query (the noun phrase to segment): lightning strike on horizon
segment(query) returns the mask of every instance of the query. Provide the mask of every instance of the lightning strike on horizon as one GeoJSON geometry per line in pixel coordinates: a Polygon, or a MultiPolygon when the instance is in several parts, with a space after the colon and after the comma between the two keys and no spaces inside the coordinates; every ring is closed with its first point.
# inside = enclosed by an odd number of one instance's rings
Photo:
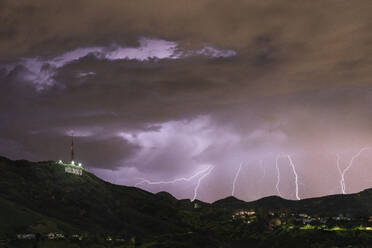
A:
{"type": "Polygon", "coordinates": [[[344,175],[340,167],[340,158],[339,154],[336,154],[337,158],[336,165],[341,177],[340,182],[341,191],[344,195],[345,194],[344,189],[345,191],[344,180],[344,175]]]}
{"type": "Polygon", "coordinates": [[[194,195],[192,201],[193,201],[196,199],[198,192],[199,187],[202,179],[203,179],[208,175],[209,175],[214,168],[215,167],[210,165],[204,169],[201,170],[197,172],[193,175],[189,177],[185,178],[186,177],[178,178],[174,179],[170,181],[152,181],[145,179],[141,178],[141,181],[135,184],[135,187],[137,187],[142,184],[156,185],[165,184],[174,184],[178,182],[189,182],[198,177],[199,176],[201,177],[199,178],[196,186],[194,189],[194,195]]]}
{"type": "Polygon", "coordinates": [[[279,153],[276,157],[275,164],[277,172],[277,178],[276,189],[277,191],[279,196],[283,198],[281,194],[279,189],[280,179],[280,173],[278,163],[278,161],[280,157],[279,153]]]}
{"type": "Polygon", "coordinates": [[[241,170],[243,163],[240,163],[239,167],[236,174],[235,175],[233,182],[232,189],[232,194],[230,195],[234,196],[235,190],[235,186],[236,182],[241,170]]]}
{"type": "Polygon", "coordinates": [[[204,173],[208,171],[212,166],[208,166],[208,167],[195,173],[195,174],[187,178],[181,177],[183,178],[177,178],[170,181],[151,181],[140,177],[141,181],[135,184],[135,187],[137,187],[140,185],[145,183],[151,185],[168,184],[173,184],[175,183],[185,181],[183,182],[188,182],[199,176],[199,175],[204,173]]]}
{"type": "MultiPolygon", "coordinates": [[[[301,200],[301,198],[299,196],[298,178],[298,175],[296,171],[295,166],[292,159],[290,155],[285,156],[286,157],[287,157],[291,168],[295,176],[296,194],[296,198],[297,200],[301,200]]],[[[278,162],[281,157],[285,157],[282,155],[279,155],[279,153],[276,157],[276,162],[275,162],[277,173],[277,179],[276,188],[278,193],[281,198],[282,196],[279,189],[280,179],[280,172],[278,162]]]]}
{"type": "Polygon", "coordinates": [[[345,176],[346,172],[351,168],[353,164],[355,159],[359,157],[363,152],[367,150],[372,149],[372,147],[364,147],[360,149],[359,152],[352,157],[347,167],[343,170],[340,169],[339,164],[339,159],[340,161],[338,154],[337,157],[337,166],[340,173],[341,174],[341,178],[340,182],[342,194],[346,194],[345,176]]]}
{"type": "Polygon", "coordinates": [[[202,176],[199,178],[196,186],[194,189],[194,196],[191,201],[192,203],[195,200],[198,194],[199,187],[202,180],[211,173],[214,168],[212,165],[209,170],[202,176]]]}
{"type": "Polygon", "coordinates": [[[297,200],[301,200],[299,196],[298,178],[298,175],[295,169],[295,166],[290,155],[287,155],[289,161],[292,168],[294,175],[295,173],[295,178],[296,192],[296,196],[297,200]]]}

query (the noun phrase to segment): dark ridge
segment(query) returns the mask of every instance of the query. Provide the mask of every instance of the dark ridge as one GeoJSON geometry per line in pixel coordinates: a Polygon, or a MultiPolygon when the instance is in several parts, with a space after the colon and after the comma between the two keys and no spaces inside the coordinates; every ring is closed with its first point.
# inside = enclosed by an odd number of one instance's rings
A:
{"type": "Polygon", "coordinates": [[[244,204],[248,203],[244,201],[236,198],[237,197],[232,196],[228,196],[228,197],[218,200],[212,203],[212,205],[217,206],[221,206],[234,205],[240,204],[244,204]]]}
{"type": "Polygon", "coordinates": [[[156,193],[156,196],[161,200],[167,201],[171,203],[176,203],[177,201],[177,200],[174,196],[167,192],[163,191],[156,193]]]}
{"type": "MultiPolygon", "coordinates": [[[[64,166],[51,162],[34,163],[22,160],[14,161],[3,158],[0,161],[0,198],[36,212],[42,216],[49,216],[62,221],[66,221],[70,225],[82,229],[92,231],[115,231],[124,230],[128,233],[140,234],[151,233],[160,233],[185,230],[185,227],[179,224],[176,207],[160,197],[149,192],[133,187],[113,185],[100,179],[88,171],[84,171],[82,176],[64,173],[64,166]],[[153,226],[158,226],[153,230],[153,226]]],[[[174,198],[167,195],[168,199],[174,198]]]]}
{"type": "MultiPolygon", "coordinates": [[[[355,194],[341,195],[333,195],[306,199],[298,201],[283,199],[277,196],[269,196],[249,203],[231,196],[216,201],[211,204],[196,200],[192,202],[188,199],[178,200],[167,192],[151,193],[138,188],[111,184],[97,177],[88,171],[84,171],[82,176],[65,173],[64,166],[51,161],[37,162],[31,162],[24,160],[13,161],[0,156],[0,234],[9,234],[11,238],[18,232],[40,232],[44,234],[52,230],[68,233],[88,233],[93,236],[97,233],[112,233],[126,237],[138,237],[144,241],[146,238],[168,240],[171,236],[176,245],[170,245],[165,247],[180,247],[178,241],[182,237],[184,242],[190,242],[194,245],[186,247],[227,247],[215,244],[216,240],[247,235],[253,230],[261,234],[269,227],[269,213],[277,219],[278,213],[289,213],[294,214],[304,213],[314,216],[349,216],[355,220],[367,220],[372,214],[372,189],[367,189],[355,194]],[[232,218],[238,210],[255,210],[258,222],[249,226],[241,222],[234,222],[232,218]],[[226,236],[221,237],[221,233],[226,236]]],[[[155,245],[150,247],[163,247],[155,245]]]]}

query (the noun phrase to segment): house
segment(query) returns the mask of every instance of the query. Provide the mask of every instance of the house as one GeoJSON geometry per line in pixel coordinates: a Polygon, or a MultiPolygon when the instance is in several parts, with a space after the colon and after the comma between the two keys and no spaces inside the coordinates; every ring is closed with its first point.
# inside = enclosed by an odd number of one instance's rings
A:
{"type": "Polygon", "coordinates": [[[240,211],[236,211],[232,216],[232,219],[239,219],[244,221],[242,222],[249,224],[256,220],[256,215],[255,217],[256,212],[253,210],[238,210],[240,211]]]}
{"type": "Polygon", "coordinates": [[[246,216],[244,215],[248,216],[251,216],[256,214],[256,212],[252,210],[242,210],[235,212],[235,214],[233,215],[238,216],[246,216]]]}
{"type": "Polygon", "coordinates": [[[74,234],[71,236],[73,239],[82,240],[83,238],[83,236],[78,234],[74,234]]]}
{"type": "Polygon", "coordinates": [[[26,240],[31,240],[36,238],[36,235],[34,234],[17,234],[17,239],[26,240]]]}
{"type": "Polygon", "coordinates": [[[61,233],[48,233],[47,236],[47,238],[51,240],[58,239],[64,239],[64,235],[61,233]]]}
{"type": "Polygon", "coordinates": [[[281,226],[282,224],[281,220],[278,218],[274,218],[270,220],[269,225],[270,226],[268,226],[270,230],[272,230],[277,227],[281,226]]]}
{"type": "Polygon", "coordinates": [[[333,220],[340,221],[351,221],[351,218],[349,217],[343,216],[343,214],[338,215],[340,216],[332,217],[333,220]]]}
{"type": "Polygon", "coordinates": [[[308,218],[309,216],[309,215],[305,213],[301,213],[297,216],[304,218],[308,218]]]}
{"type": "Polygon", "coordinates": [[[317,219],[319,220],[319,222],[323,224],[326,224],[329,218],[327,217],[321,217],[317,219]]]}
{"type": "Polygon", "coordinates": [[[317,219],[314,218],[303,218],[302,221],[305,226],[305,224],[309,224],[317,219]]]}

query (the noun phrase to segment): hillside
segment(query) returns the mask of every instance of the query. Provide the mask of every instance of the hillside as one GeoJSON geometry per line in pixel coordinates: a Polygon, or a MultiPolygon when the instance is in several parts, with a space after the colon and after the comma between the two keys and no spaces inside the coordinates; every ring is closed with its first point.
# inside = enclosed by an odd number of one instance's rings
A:
{"type": "Polygon", "coordinates": [[[82,177],[64,173],[64,167],[53,162],[46,162],[34,163],[26,161],[12,161],[5,158],[0,158],[0,170],[1,174],[0,185],[0,198],[29,209],[39,214],[63,220],[75,227],[89,231],[122,232],[139,235],[150,231],[160,233],[184,230],[177,217],[177,201],[166,200],[162,194],[155,195],[137,188],[113,185],[102,180],[88,172],[84,172],[82,177]],[[156,225],[156,230],[152,227],[156,225]]]}
{"type": "Polygon", "coordinates": [[[226,207],[230,209],[252,208],[255,209],[259,208],[267,211],[271,210],[290,209],[294,212],[305,212],[309,214],[324,215],[331,215],[346,214],[354,216],[368,216],[372,215],[372,189],[367,189],[356,194],[338,195],[333,195],[315,198],[304,199],[299,201],[288,200],[275,196],[270,196],[251,202],[247,202],[231,197],[219,200],[213,203],[213,206],[222,207],[226,207]]]}
{"type": "MultiPolygon", "coordinates": [[[[334,244],[362,244],[372,239],[372,234],[368,233],[369,217],[372,213],[372,190],[366,190],[357,194],[328,196],[297,201],[286,200],[276,196],[267,197],[249,203],[230,196],[210,204],[199,201],[178,200],[165,191],[153,194],[137,188],[114,185],[104,181],[87,171],[80,176],[65,173],[63,166],[51,161],[42,162],[14,161],[0,157],[0,242],[5,242],[10,247],[60,247],[90,247],[94,244],[99,244],[103,247],[243,247],[250,243],[255,247],[283,247],[283,243],[290,247],[295,247],[304,240],[318,240],[322,244],[321,237],[331,239],[334,244]],[[53,241],[45,237],[49,233],[63,233],[67,238],[78,234],[82,241],[67,239],[53,241]],[[15,238],[18,233],[33,233],[40,236],[33,242],[20,241],[15,238]],[[349,216],[347,221],[340,222],[335,220],[335,216],[349,216]],[[341,236],[332,230],[345,230],[341,236]],[[321,215],[329,222],[320,222],[321,215]],[[301,213],[309,216],[300,218],[301,213]],[[196,202],[199,208],[193,207],[196,202]],[[355,241],[356,234],[359,238],[355,241]]],[[[310,242],[302,247],[312,247],[314,243],[310,242]]]]}

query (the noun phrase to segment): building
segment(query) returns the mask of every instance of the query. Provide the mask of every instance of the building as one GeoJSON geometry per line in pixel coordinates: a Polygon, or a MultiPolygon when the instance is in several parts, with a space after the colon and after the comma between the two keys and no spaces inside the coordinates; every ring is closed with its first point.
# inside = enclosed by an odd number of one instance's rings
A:
{"type": "Polygon", "coordinates": [[[58,239],[64,239],[64,235],[61,233],[55,233],[51,232],[53,233],[48,233],[47,236],[47,238],[51,240],[58,239]]]}
{"type": "Polygon", "coordinates": [[[36,235],[34,234],[29,233],[29,234],[24,233],[22,234],[17,234],[17,239],[26,240],[31,240],[36,238],[36,235]]]}
{"type": "Polygon", "coordinates": [[[238,210],[232,215],[232,219],[235,220],[242,220],[243,222],[248,224],[254,222],[256,219],[256,212],[253,210],[238,210]]]}

